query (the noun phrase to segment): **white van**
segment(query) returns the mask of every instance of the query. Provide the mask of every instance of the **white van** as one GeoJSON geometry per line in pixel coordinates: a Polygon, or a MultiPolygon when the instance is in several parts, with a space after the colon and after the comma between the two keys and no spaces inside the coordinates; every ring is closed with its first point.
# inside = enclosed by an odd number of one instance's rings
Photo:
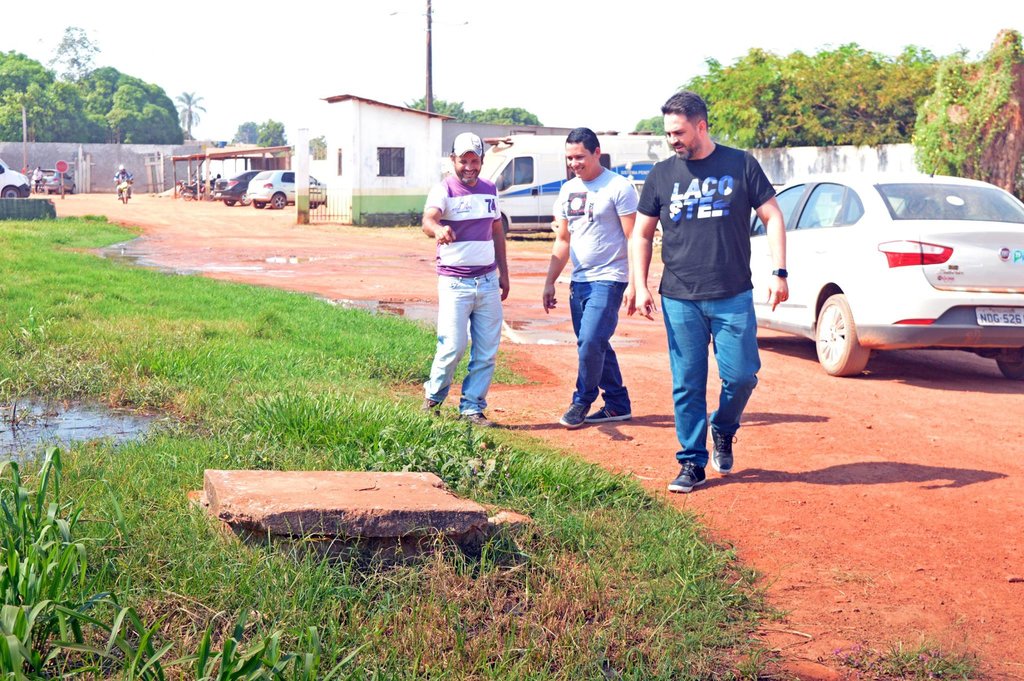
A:
{"type": "MultiPolygon", "coordinates": [[[[565,162],[565,135],[513,135],[505,138],[484,140],[492,146],[486,150],[481,175],[497,186],[504,231],[541,231],[551,229],[553,205],[562,184],[574,175],[565,162]]],[[[649,134],[625,135],[599,135],[602,165],[632,180],[638,190],[654,163],[670,156],[672,151],[664,136],[649,134]]]]}
{"type": "Polygon", "coordinates": [[[21,173],[16,171],[0,158],[0,198],[27,198],[30,194],[30,185],[27,177],[21,173]]]}

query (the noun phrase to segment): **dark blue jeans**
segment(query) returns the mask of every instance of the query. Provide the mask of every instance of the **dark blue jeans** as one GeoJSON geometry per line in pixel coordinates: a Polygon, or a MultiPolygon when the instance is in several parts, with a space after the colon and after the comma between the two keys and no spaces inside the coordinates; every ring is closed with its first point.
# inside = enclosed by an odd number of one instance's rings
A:
{"type": "Polygon", "coordinates": [[[578,359],[578,373],[573,402],[589,407],[598,397],[599,390],[603,392],[605,406],[619,414],[631,413],[631,406],[627,390],[624,386],[616,355],[609,342],[616,329],[626,283],[609,281],[575,282],[570,285],[570,307],[574,331],[577,337],[578,359]]]}
{"type": "Polygon", "coordinates": [[[689,460],[702,467],[708,463],[707,432],[709,420],[707,412],[708,344],[712,340],[719,373],[722,383],[717,410],[709,418],[714,431],[730,436],[736,433],[744,409],[756,385],[760,362],[756,336],[757,330],[751,290],[725,299],[687,301],[662,296],[663,317],[667,332],[673,387],[676,432],[682,449],[675,455],[680,462],[689,460]]]}

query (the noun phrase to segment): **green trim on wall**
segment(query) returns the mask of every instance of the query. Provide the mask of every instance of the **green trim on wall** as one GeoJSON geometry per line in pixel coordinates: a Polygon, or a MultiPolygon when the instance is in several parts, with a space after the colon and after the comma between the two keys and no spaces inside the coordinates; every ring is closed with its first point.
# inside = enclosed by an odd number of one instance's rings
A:
{"type": "Polygon", "coordinates": [[[353,194],[352,199],[352,221],[354,225],[371,226],[397,226],[416,225],[420,224],[424,204],[426,199],[426,195],[363,195],[353,194]]]}

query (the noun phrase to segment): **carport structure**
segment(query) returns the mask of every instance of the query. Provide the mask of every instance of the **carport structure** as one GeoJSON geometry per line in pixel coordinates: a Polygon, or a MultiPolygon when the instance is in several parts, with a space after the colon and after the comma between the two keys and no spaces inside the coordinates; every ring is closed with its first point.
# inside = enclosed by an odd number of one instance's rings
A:
{"type": "Polygon", "coordinates": [[[205,163],[206,200],[211,197],[213,177],[211,162],[215,161],[244,160],[246,170],[267,170],[290,169],[293,149],[289,144],[284,146],[262,147],[251,146],[230,148],[210,147],[200,153],[171,156],[174,187],[174,197],[178,197],[179,182],[177,177],[178,163],[185,163],[187,172],[184,176],[186,184],[192,184],[197,177],[202,177],[203,167],[205,163]]]}

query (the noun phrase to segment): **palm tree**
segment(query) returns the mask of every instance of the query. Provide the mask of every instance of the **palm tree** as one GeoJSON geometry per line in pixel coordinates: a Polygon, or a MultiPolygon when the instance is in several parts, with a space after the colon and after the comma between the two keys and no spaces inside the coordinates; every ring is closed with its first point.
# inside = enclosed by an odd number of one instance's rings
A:
{"type": "Polygon", "coordinates": [[[200,122],[200,118],[197,112],[201,111],[205,113],[205,108],[198,103],[204,98],[200,97],[196,97],[195,93],[190,93],[184,92],[175,99],[178,103],[179,114],[182,127],[186,130],[186,139],[193,139],[192,134],[192,127],[200,122]]]}

